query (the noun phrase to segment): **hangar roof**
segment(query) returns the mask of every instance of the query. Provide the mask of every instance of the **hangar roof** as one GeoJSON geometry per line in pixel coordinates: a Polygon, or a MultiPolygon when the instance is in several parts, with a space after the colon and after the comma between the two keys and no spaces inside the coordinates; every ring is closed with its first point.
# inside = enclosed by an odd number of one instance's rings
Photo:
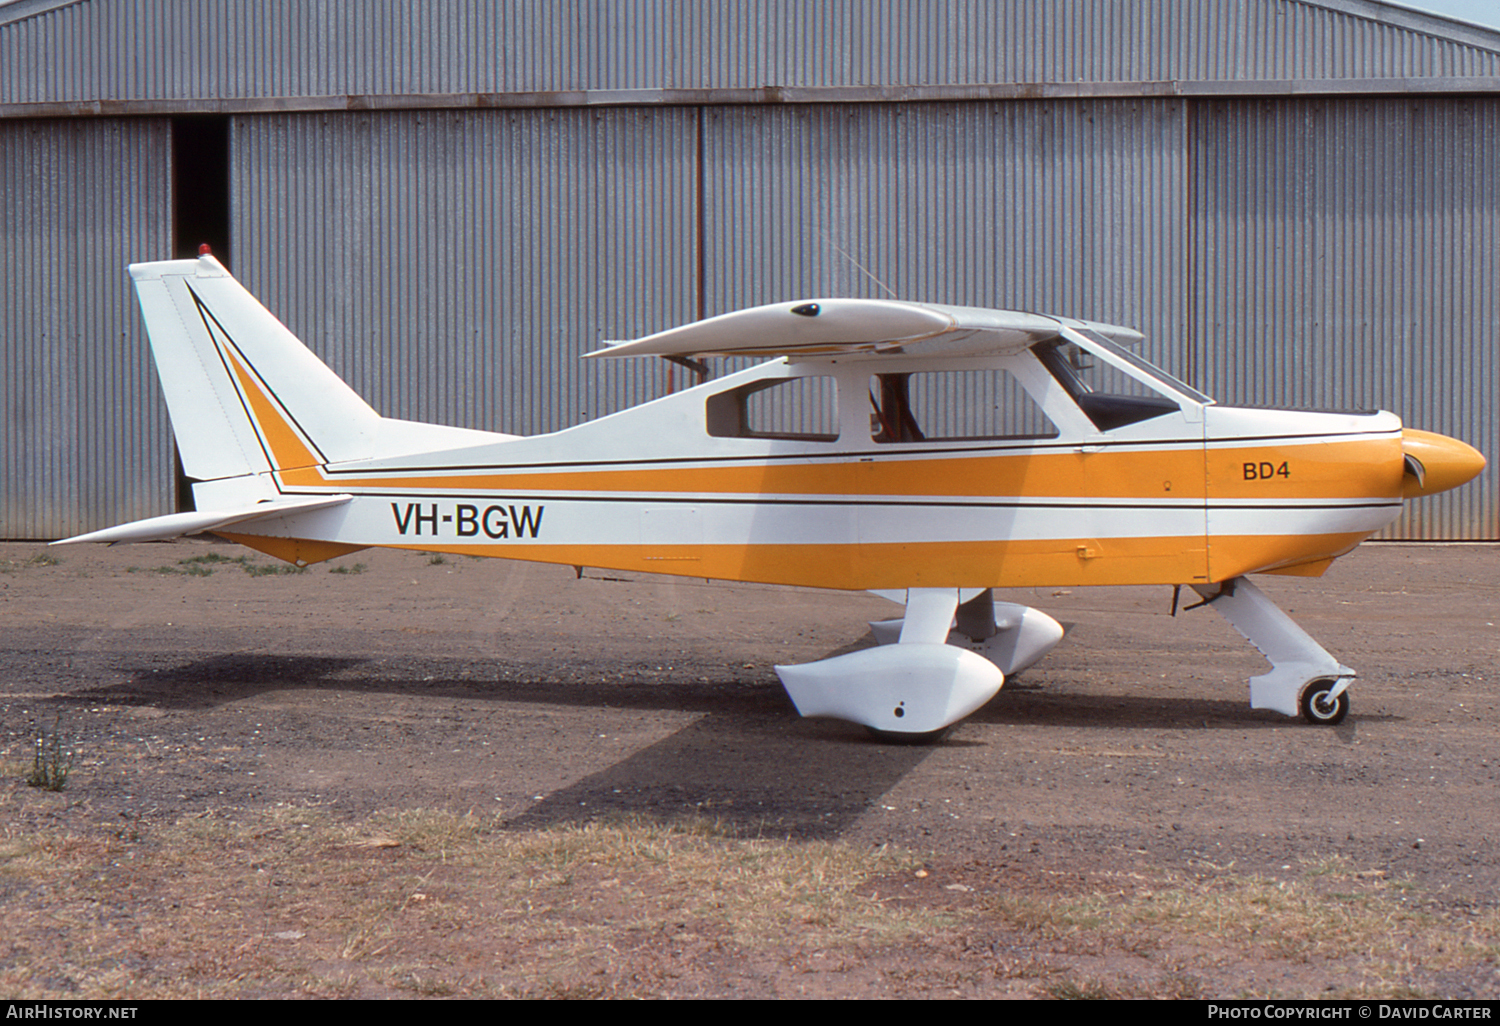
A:
{"type": "Polygon", "coordinates": [[[1103,0],[1085,5],[1063,0],[769,0],[754,4],[699,3],[694,0],[454,0],[370,0],[356,4],[291,0],[13,0],[0,6],[0,117],[112,114],[238,113],[301,110],[910,101],[1095,96],[1254,95],[1500,91],[1500,32],[1374,0],[1103,0]]]}

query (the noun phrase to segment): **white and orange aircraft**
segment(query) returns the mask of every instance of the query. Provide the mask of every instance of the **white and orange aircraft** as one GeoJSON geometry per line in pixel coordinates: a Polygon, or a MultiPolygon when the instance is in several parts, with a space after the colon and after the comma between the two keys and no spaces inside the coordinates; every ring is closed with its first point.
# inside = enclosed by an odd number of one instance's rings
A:
{"type": "Polygon", "coordinates": [[[1354,672],[1325,651],[1248,580],[1254,572],[1314,576],[1395,518],[1404,499],[1454,488],[1480,473],[1485,458],[1459,440],[1405,428],[1394,414],[1274,411],[1225,407],[1132,354],[1136,332],[1105,324],[1015,312],[869,299],[821,299],[754,307],[606,347],[589,357],[662,356],[701,367],[702,356],[769,356],[770,361],[573,428],[525,437],[382,418],[263,307],[212,256],[130,266],[196,509],[72,537],[64,542],[149,542],[208,532],[302,565],[377,546],[740,581],[878,591],[905,603],[905,617],[874,626],[879,646],[777,671],[800,714],[853,720],[880,732],[919,737],[940,732],[994,698],[1006,676],[1036,661],[1062,639],[1063,629],[1042,611],[993,600],[992,587],[1115,585],[1190,586],[1266,656],[1273,669],[1250,681],[1250,705],[1333,725],[1346,715],[1354,672]]]}

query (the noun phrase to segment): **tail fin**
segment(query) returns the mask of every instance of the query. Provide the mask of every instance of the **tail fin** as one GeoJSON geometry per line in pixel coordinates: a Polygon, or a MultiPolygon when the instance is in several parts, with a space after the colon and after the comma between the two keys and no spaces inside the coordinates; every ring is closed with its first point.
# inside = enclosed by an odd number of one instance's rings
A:
{"type": "Polygon", "coordinates": [[[281,521],[281,531],[263,536],[227,535],[286,559],[309,563],[357,549],[359,545],[303,540],[287,528],[289,518],[320,513],[353,501],[350,494],[331,494],[331,481],[318,469],[327,464],[491,445],[515,436],[381,417],[234,279],[211,255],[197,259],[139,264],[130,266],[185,472],[194,482],[195,511],[171,514],[109,528],[54,543],[164,540],[267,520],[281,521]]]}
{"type": "Polygon", "coordinates": [[[204,481],[291,470],[374,455],[381,432],[381,417],[235,280],[217,260],[206,255],[198,259],[137,264],[128,268],[135,284],[186,475],[204,481]]]}
{"type": "Polygon", "coordinates": [[[138,264],[129,267],[137,291],[186,475],[199,482],[224,482],[223,488],[204,483],[194,487],[201,504],[205,491],[213,504],[276,492],[266,474],[278,471],[284,484],[324,484],[312,470],[301,476],[294,472],[331,463],[471,447],[511,439],[512,435],[381,417],[228,273],[211,255],[196,259],[138,264]]]}

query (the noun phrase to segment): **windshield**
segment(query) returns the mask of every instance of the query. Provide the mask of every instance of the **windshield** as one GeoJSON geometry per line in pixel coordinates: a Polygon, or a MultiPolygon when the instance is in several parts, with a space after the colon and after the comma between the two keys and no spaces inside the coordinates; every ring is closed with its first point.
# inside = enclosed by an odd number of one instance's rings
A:
{"type": "Polygon", "coordinates": [[[1118,358],[1146,376],[1162,383],[1197,403],[1208,405],[1214,401],[1209,397],[1104,336],[1087,329],[1075,329],[1078,333],[1110,354],[1118,358]]]}
{"type": "Polygon", "coordinates": [[[1101,432],[1179,412],[1180,404],[1162,389],[1180,393],[1195,402],[1208,403],[1210,399],[1096,332],[1085,330],[1079,332],[1092,348],[1086,349],[1064,336],[1033,346],[1033,352],[1101,432]],[[1131,369],[1129,373],[1109,360],[1099,359],[1094,348],[1131,369]]]}

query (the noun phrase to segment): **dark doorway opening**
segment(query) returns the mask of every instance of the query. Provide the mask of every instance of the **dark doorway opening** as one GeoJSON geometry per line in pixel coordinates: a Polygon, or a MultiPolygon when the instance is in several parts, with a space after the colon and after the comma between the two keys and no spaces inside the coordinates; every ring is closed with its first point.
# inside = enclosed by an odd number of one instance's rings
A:
{"type": "MultiPolygon", "coordinates": [[[[230,166],[230,117],[209,115],[176,117],[172,121],[173,259],[196,258],[201,245],[207,244],[216,258],[227,267],[231,267],[230,256],[231,171],[230,166]]],[[[184,474],[179,455],[174,454],[177,511],[195,510],[191,480],[184,474]]]]}
{"type": "Polygon", "coordinates": [[[174,258],[187,258],[197,256],[200,244],[208,244],[219,261],[230,267],[230,118],[221,116],[195,116],[173,118],[173,171],[174,225],[173,238],[174,258]]]}

